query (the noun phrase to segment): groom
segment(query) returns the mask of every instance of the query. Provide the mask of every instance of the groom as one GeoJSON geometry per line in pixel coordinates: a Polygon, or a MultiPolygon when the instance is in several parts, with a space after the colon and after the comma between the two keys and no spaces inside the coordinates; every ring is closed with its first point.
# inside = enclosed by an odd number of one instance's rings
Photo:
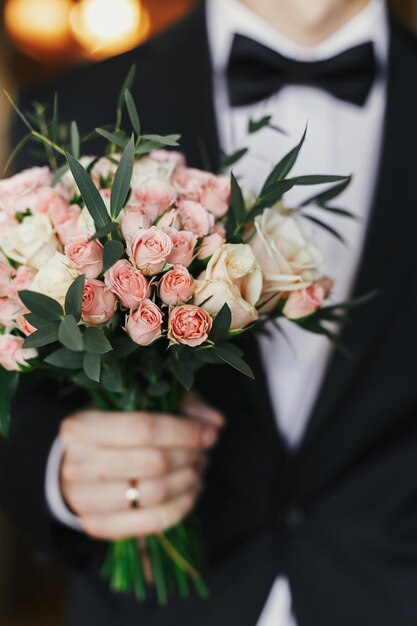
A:
{"type": "MultiPolygon", "coordinates": [[[[147,625],[332,626],[413,626],[417,621],[417,310],[417,286],[414,271],[417,194],[415,182],[417,139],[417,41],[396,23],[381,0],[205,0],[183,22],[137,50],[76,72],[55,84],[23,95],[23,108],[33,100],[49,101],[57,89],[65,118],[78,120],[83,130],[110,122],[121,79],[135,61],[138,75],[133,90],[145,132],[179,133],[190,166],[218,169],[220,153],[250,148],[234,169],[245,185],[257,190],[271,165],[296,144],[308,120],[308,136],[293,174],[353,174],[352,183],[333,207],[353,211],[356,220],[344,218],[339,212],[309,213],[344,235],[345,245],[322,229],[319,244],[327,259],[323,270],[336,281],[335,301],[379,289],[378,297],[360,311],[342,333],[352,359],[334,351],[325,340],[292,327],[248,343],[247,351],[257,376],[253,384],[220,367],[202,373],[199,392],[226,417],[227,425],[214,449],[198,508],[208,549],[212,595],[208,601],[173,602],[168,609],[160,610],[153,601],[139,606],[132,598],[112,595],[98,577],[102,545],[89,536],[109,538],[126,530],[119,525],[89,526],[87,510],[99,506],[93,497],[100,487],[103,500],[112,498],[108,476],[95,482],[69,464],[89,433],[93,466],[107,427],[106,416],[82,414],[70,417],[79,405],[54,397],[50,390],[32,389],[17,409],[12,448],[1,457],[13,488],[2,498],[18,519],[26,519],[43,544],[62,554],[76,571],[70,599],[70,625],[147,625]],[[249,122],[270,116],[270,123],[257,133],[248,133],[249,122]],[[62,459],[58,420],[66,416],[62,429],[67,446],[62,459]],[[77,488],[91,497],[76,498],[77,488]]],[[[222,418],[195,400],[193,413],[211,421],[211,445],[222,418]]],[[[286,202],[293,207],[307,199],[301,187],[286,202]]],[[[172,440],[172,448],[186,448],[190,445],[185,432],[172,440]]]]}

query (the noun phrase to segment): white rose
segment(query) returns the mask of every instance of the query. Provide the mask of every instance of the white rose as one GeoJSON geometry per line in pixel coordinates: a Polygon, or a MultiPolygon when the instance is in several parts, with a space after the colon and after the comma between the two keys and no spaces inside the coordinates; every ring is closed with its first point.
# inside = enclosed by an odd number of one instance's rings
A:
{"type": "Polygon", "coordinates": [[[164,162],[152,159],[151,157],[147,157],[135,161],[133,169],[133,173],[131,183],[131,187],[134,189],[139,187],[149,180],[156,180],[168,183],[176,166],[175,160],[169,160],[164,162]]]}
{"type": "Polygon", "coordinates": [[[11,231],[9,237],[3,244],[3,252],[11,259],[19,263],[38,269],[43,266],[56,251],[58,247],[58,242],[54,234],[51,222],[46,214],[39,213],[27,217],[11,231]]]}
{"type": "Polygon", "coordinates": [[[255,230],[248,242],[254,253],[264,275],[265,281],[263,293],[263,300],[278,293],[308,287],[312,282],[320,277],[318,266],[325,260],[314,244],[313,231],[307,224],[301,223],[293,217],[283,215],[277,210],[268,208],[260,215],[255,218],[255,230]]]}
{"type": "Polygon", "coordinates": [[[39,270],[30,288],[31,290],[48,296],[56,300],[63,306],[66,294],[70,286],[77,276],[77,272],[71,267],[66,256],[56,251],[54,256],[39,270]]]}
{"type": "Polygon", "coordinates": [[[204,308],[210,315],[215,316],[221,309],[226,302],[230,309],[232,317],[231,329],[241,329],[249,325],[258,318],[258,313],[255,307],[248,302],[242,297],[238,287],[230,282],[220,279],[212,280],[196,280],[193,302],[196,306],[204,308]]]}
{"type": "Polygon", "coordinates": [[[206,280],[212,280],[221,279],[237,287],[240,293],[241,297],[254,307],[259,299],[262,291],[263,283],[263,277],[255,256],[250,246],[246,244],[228,244],[226,243],[216,250],[208,263],[205,276],[206,280]]]}

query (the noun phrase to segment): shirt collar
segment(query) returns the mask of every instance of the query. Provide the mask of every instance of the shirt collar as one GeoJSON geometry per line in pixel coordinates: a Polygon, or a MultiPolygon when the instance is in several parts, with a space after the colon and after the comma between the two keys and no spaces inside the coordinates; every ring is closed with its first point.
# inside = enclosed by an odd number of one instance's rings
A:
{"type": "Polygon", "coordinates": [[[384,0],[372,0],[355,16],[327,39],[316,46],[307,48],[298,45],[284,36],[257,15],[239,0],[207,0],[206,5],[209,42],[213,66],[215,73],[224,73],[227,64],[234,35],[238,33],[249,37],[263,44],[285,56],[302,61],[314,61],[331,57],[352,47],[371,40],[374,44],[377,62],[382,68],[386,65],[388,50],[388,21],[387,10],[384,0]]]}

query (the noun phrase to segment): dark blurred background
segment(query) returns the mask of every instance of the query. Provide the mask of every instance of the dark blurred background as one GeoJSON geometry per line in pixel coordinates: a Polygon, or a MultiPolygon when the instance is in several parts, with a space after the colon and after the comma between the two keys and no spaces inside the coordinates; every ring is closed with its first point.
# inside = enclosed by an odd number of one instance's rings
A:
{"type": "MultiPolygon", "coordinates": [[[[10,107],[2,93],[4,89],[15,95],[21,87],[45,80],[79,64],[96,62],[134,47],[175,21],[191,8],[196,0],[0,0],[0,177],[9,149],[8,133],[10,118],[10,107]]],[[[0,626],[61,626],[65,595],[65,579],[48,563],[35,554],[23,538],[0,516],[0,626]]],[[[417,28],[417,0],[393,0],[391,4],[402,20],[412,28],[417,28]]]]}

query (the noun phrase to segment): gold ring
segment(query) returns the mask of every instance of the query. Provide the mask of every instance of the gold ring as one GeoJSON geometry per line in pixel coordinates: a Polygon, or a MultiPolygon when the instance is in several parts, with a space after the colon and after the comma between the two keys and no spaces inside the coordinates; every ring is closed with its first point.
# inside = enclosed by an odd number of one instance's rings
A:
{"type": "Polygon", "coordinates": [[[140,502],[140,492],[138,486],[138,481],[134,480],[129,481],[129,486],[125,493],[125,498],[129,504],[130,508],[135,509],[139,508],[140,502]]]}

